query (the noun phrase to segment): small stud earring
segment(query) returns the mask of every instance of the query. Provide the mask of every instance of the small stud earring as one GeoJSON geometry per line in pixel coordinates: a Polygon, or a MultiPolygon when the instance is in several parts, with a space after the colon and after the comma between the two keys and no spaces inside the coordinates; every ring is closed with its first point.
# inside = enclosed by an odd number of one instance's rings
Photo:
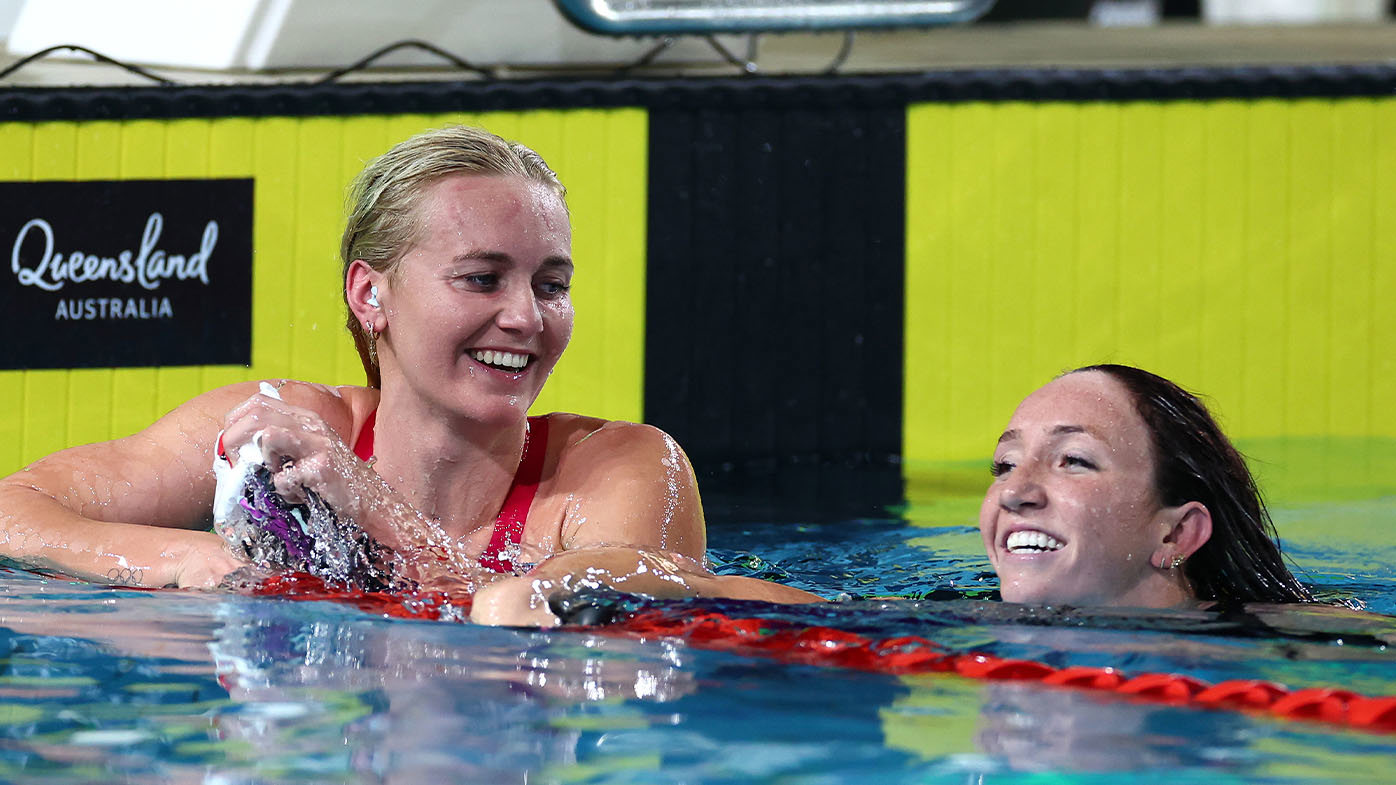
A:
{"type": "Polygon", "coordinates": [[[1182,566],[1185,560],[1185,557],[1178,555],[1173,558],[1169,569],[1177,569],[1182,566]]]}
{"type": "Polygon", "coordinates": [[[379,294],[376,285],[371,286],[370,294],[366,301],[369,306],[376,308],[381,307],[378,295],[379,294]]]}

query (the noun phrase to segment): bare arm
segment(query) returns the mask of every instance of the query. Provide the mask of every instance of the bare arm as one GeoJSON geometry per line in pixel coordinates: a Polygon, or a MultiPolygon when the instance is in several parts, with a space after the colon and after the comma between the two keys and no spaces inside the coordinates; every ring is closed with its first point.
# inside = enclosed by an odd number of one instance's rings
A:
{"type": "Polygon", "coordinates": [[[215,441],[227,410],[256,391],[255,383],[216,389],[184,404],[149,427],[127,438],[64,449],[0,481],[0,554],[26,566],[103,582],[145,586],[208,586],[242,563],[224,549],[219,537],[207,531],[196,531],[209,524],[214,481],[210,468],[215,441]]]}
{"type": "Polygon", "coordinates": [[[683,557],[622,546],[569,550],[547,559],[526,576],[502,579],[478,591],[472,604],[471,621],[482,624],[512,626],[554,626],[560,621],[550,610],[548,600],[554,596],[586,589],[603,588],[661,598],[715,597],[795,604],[823,601],[816,595],[779,584],[747,577],[714,575],[697,562],[683,557]]]}
{"type": "Polygon", "coordinates": [[[570,446],[559,463],[558,482],[567,490],[572,501],[567,510],[562,531],[562,549],[569,550],[609,545],[624,545],[678,554],[700,562],[706,555],[706,529],[700,497],[691,465],[678,444],[664,432],[650,426],[611,421],[570,446]]]}
{"type": "Polygon", "coordinates": [[[559,622],[547,606],[550,597],[589,588],[608,588],[628,593],[668,598],[717,597],[784,603],[818,602],[823,598],[801,590],[753,578],[715,575],[705,568],[706,530],[696,482],[689,461],[672,437],[653,427],[619,422],[604,425],[570,447],[559,466],[559,481],[572,497],[564,522],[562,551],[543,561],[526,576],[500,579],[476,592],[470,618],[477,623],[516,626],[552,626],[559,622]]]}

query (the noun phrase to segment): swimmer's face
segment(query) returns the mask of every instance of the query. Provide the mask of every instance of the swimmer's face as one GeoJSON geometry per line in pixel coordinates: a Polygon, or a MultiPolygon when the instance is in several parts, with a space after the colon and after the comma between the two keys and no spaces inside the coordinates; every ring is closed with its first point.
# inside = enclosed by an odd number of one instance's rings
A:
{"type": "Polygon", "coordinates": [[[980,528],[989,557],[1000,579],[1003,600],[1012,602],[1081,605],[1127,605],[1149,607],[1177,604],[1158,568],[1171,523],[1156,494],[1151,438],[1126,389],[1105,373],[1092,371],[1065,375],[1030,395],[1016,410],[993,453],[994,478],[981,507],[980,528]]]}
{"type": "Polygon", "coordinates": [[[419,229],[416,243],[401,259],[381,299],[387,320],[378,348],[385,376],[396,371],[423,395],[451,411],[465,411],[480,420],[517,418],[532,404],[569,341],[574,321],[569,291],[572,275],[570,222],[563,200],[546,186],[520,177],[453,175],[429,185],[418,208],[419,229]]]}

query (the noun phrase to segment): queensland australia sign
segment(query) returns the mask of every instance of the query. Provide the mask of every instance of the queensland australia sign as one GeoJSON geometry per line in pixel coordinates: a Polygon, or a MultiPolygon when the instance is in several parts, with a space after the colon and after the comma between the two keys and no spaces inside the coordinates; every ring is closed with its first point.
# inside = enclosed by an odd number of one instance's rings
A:
{"type": "Polygon", "coordinates": [[[0,276],[0,323],[10,338],[0,356],[0,369],[22,369],[230,364],[249,364],[251,344],[251,248],[253,182],[249,179],[0,183],[0,250],[8,255],[8,268],[0,276]]]}

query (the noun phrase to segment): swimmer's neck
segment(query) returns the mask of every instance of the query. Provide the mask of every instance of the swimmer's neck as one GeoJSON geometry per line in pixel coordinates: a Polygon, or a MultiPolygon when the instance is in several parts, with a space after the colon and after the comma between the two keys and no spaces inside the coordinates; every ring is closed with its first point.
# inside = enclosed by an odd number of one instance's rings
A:
{"type": "Polygon", "coordinates": [[[380,395],[374,438],[375,470],[395,489],[409,498],[421,513],[438,520],[448,535],[459,536],[493,523],[516,474],[527,430],[525,413],[514,419],[489,422],[474,421],[406,397],[386,394],[380,395]]]}
{"type": "Polygon", "coordinates": [[[1149,608],[1186,610],[1198,608],[1199,603],[1181,570],[1156,571],[1148,576],[1129,591],[1109,603],[1110,605],[1149,608]]]}

